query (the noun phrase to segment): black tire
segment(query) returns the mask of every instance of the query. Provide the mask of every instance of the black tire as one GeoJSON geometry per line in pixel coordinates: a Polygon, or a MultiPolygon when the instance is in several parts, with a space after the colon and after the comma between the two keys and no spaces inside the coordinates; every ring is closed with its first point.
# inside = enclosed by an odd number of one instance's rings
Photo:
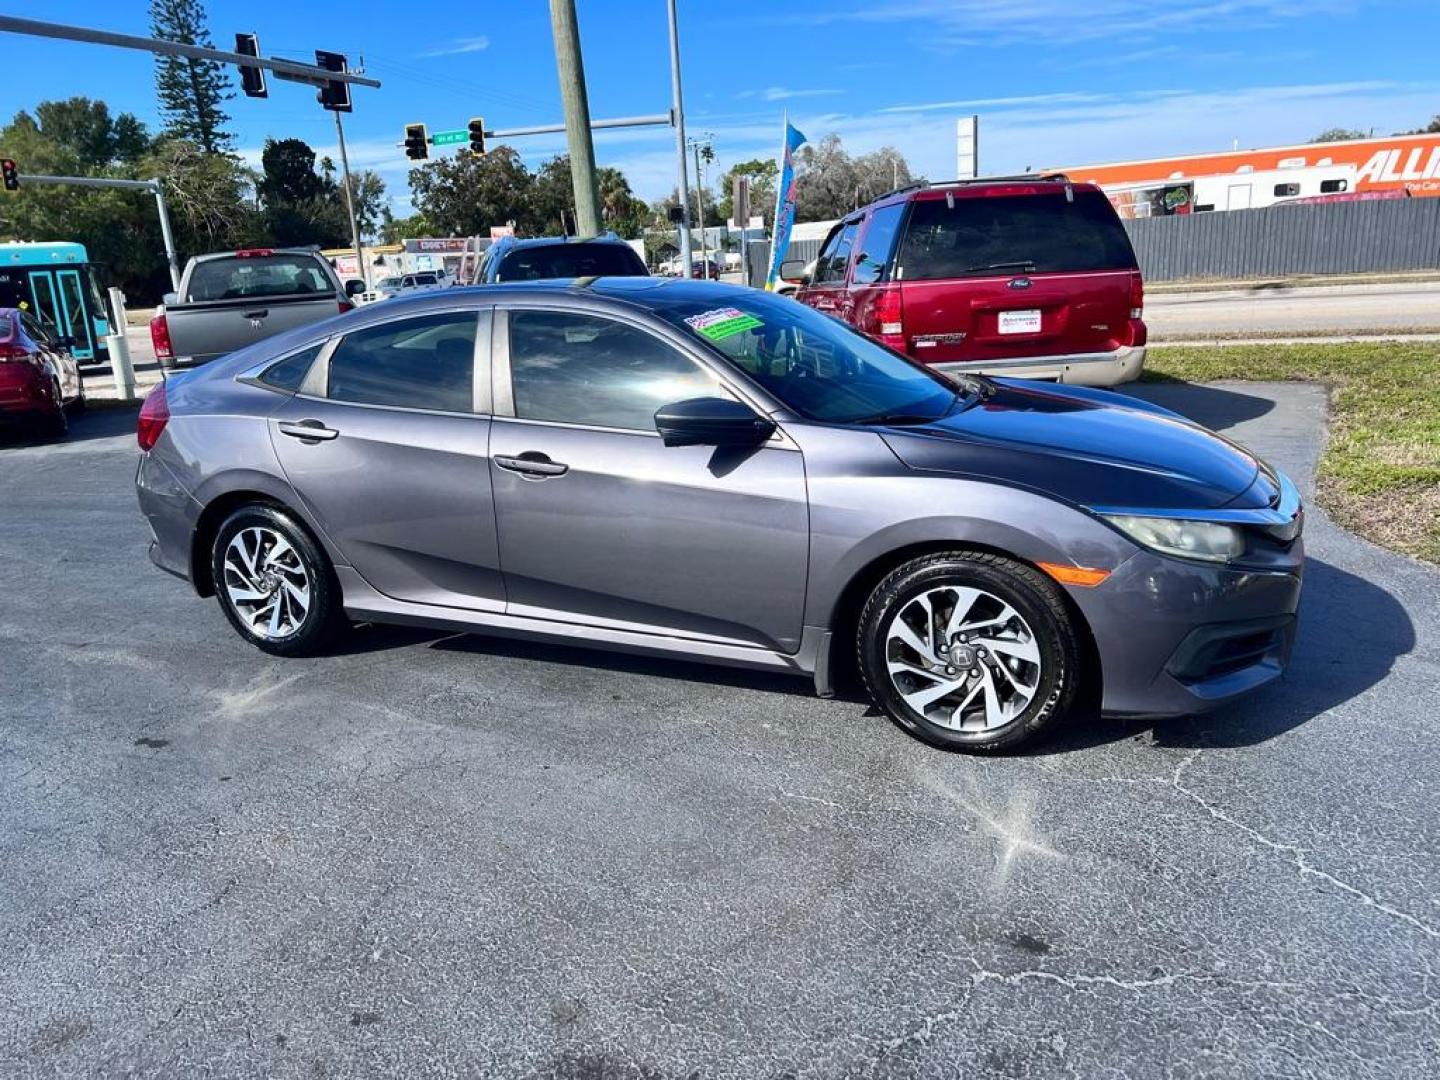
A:
{"type": "MultiPolygon", "coordinates": [[[[276,505],[252,503],[231,513],[216,532],[211,554],[211,570],[218,604],[240,636],[261,650],[274,655],[289,657],[311,656],[325,653],[348,625],[343,609],[339,586],[328,558],[306,530],[290,512],[276,505]],[[271,637],[256,629],[231,596],[227,583],[226,555],[232,541],[241,531],[259,529],[282,537],[294,551],[305,574],[309,602],[302,615],[290,619],[299,609],[291,604],[281,628],[283,636],[271,637]]],[[[283,580],[277,575],[277,585],[283,580]]]]}
{"type": "Polygon", "coordinates": [[[56,405],[56,409],[53,415],[47,416],[42,422],[42,430],[44,435],[49,438],[58,440],[66,438],[68,434],[69,418],[58,382],[53,384],[52,389],[56,405]]]}
{"type": "MultiPolygon", "coordinates": [[[[895,569],[877,585],[861,613],[857,635],[859,667],[871,699],[904,731],[938,748],[976,753],[1010,752],[1035,741],[1044,729],[1065,717],[1073,705],[1080,680],[1078,639],[1058,587],[1040,571],[1016,560],[988,553],[954,550],[913,560],[895,569]],[[1039,670],[1030,702],[1006,723],[983,730],[960,730],[942,725],[911,706],[902,695],[889,670],[891,648],[886,636],[896,615],[924,593],[943,586],[977,588],[1008,605],[1028,624],[1039,659],[1039,670]]],[[[985,681],[1004,688],[1006,681],[995,668],[998,659],[992,651],[988,659],[974,659],[976,686],[982,681],[978,668],[983,662],[989,670],[985,681]]],[[[969,686],[937,702],[937,708],[964,698],[969,686]]],[[[903,660],[906,646],[895,645],[903,660]]],[[[931,642],[940,647],[932,630],[931,642]]]]}

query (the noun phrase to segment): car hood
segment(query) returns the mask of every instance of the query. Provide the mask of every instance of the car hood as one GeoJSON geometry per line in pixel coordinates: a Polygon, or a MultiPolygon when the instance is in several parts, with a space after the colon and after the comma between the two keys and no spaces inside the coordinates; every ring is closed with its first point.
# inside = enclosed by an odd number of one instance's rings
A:
{"type": "Polygon", "coordinates": [[[1080,505],[1161,509],[1211,509],[1223,506],[1266,505],[1273,498],[1271,476],[1250,452],[1173,412],[1120,394],[1019,380],[996,380],[992,396],[929,425],[881,428],[882,436],[900,460],[913,469],[986,477],[1044,491],[1080,505]]]}

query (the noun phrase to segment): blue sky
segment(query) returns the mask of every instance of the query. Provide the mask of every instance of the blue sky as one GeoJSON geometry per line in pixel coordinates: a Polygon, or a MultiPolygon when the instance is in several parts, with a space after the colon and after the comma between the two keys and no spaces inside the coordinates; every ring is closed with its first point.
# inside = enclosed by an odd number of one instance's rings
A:
{"type": "MultiPolygon", "coordinates": [[[[1390,131],[1421,125],[1440,110],[1440,7],[1431,0],[1214,0],[1181,4],[1156,0],[855,0],[846,3],[679,0],[687,119],[691,133],[713,133],[720,169],[732,161],[776,154],[783,111],[812,139],[836,131],[853,152],[897,145],[916,169],[937,180],[954,175],[954,118],[974,111],[981,115],[981,168],[985,173],[1106,161],[1301,141],[1330,126],[1390,131]]],[[[561,116],[546,0],[406,3],[210,0],[208,17],[218,46],[229,47],[237,29],[257,32],[265,54],[312,60],[315,46],[344,52],[384,84],[380,90],[355,89],[356,111],[346,119],[352,166],[376,169],[387,179],[397,213],[408,212],[407,162],[398,146],[404,123],[423,119],[434,130],[460,126],[478,114],[493,128],[559,121],[561,116]]],[[[577,0],[592,110],[595,118],[665,111],[670,98],[664,0],[577,0]]],[[[155,121],[151,58],[137,52],[5,35],[0,114],[5,117],[46,97],[91,96],[155,121]]],[[[266,136],[303,138],[322,152],[334,153],[334,125],[306,87],[272,80],[268,101],[238,97],[228,104],[241,151],[255,159],[266,136]]],[[[675,184],[674,139],[668,127],[596,134],[597,158],[623,169],[640,195],[657,198],[675,184]]],[[[13,13],[140,34],[149,32],[145,0],[48,0],[42,11],[10,1],[13,13]]],[[[512,143],[533,164],[563,149],[563,136],[537,136],[512,143]]]]}

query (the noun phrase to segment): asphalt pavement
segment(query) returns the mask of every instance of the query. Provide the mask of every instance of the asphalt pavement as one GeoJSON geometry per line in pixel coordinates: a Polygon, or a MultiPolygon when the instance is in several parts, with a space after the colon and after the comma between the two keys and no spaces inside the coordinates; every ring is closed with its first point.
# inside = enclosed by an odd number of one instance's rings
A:
{"type": "Polygon", "coordinates": [[[1272,282],[1212,291],[1153,292],[1146,296],[1145,319],[1153,341],[1183,338],[1289,335],[1405,333],[1440,331],[1440,282],[1398,282],[1375,284],[1292,286],[1272,282]]]}
{"type": "MultiPolygon", "coordinates": [[[[686,664],[414,630],[368,629],[328,659],[276,661],[240,641],[215,606],[149,566],[134,494],[133,412],[99,411],[77,421],[65,446],[0,446],[0,1074],[8,1076],[477,1076],[660,1080],[683,1077],[1431,1077],[1440,1058],[1440,810],[1435,799],[1440,573],[1349,536],[1312,508],[1303,624],[1291,673],[1278,685],[1211,717],[1143,723],[1082,717],[1032,755],[986,761],[944,754],[913,741],[858,700],[819,701],[804,682],[686,664]]],[[[1323,434],[1324,392],[1310,386],[1142,387],[1260,451],[1310,489],[1323,434]]]]}

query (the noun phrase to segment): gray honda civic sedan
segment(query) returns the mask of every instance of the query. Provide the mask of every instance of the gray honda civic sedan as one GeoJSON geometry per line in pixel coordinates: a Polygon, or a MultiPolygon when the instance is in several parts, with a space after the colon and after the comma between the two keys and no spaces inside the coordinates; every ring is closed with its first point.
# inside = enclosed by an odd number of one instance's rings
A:
{"type": "Polygon", "coordinates": [[[943,748],[989,752],[1021,746],[1064,719],[1089,685],[1107,713],[1155,716],[1203,711],[1279,677],[1293,645],[1303,563],[1301,502],[1291,482],[1240,447],[1169,411],[1099,390],[932,372],[793,300],[739,287],[642,277],[507,285],[419,294],[279,335],[169,381],[147,398],[139,419],[138,499],[152,529],[151,560],[212,596],[240,636],[269,653],[291,657],[323,650],[352,621],[406,623],[692,659],[811,677],[820,695],[856,668],[875,703],[909,733],[943,748]]]}

